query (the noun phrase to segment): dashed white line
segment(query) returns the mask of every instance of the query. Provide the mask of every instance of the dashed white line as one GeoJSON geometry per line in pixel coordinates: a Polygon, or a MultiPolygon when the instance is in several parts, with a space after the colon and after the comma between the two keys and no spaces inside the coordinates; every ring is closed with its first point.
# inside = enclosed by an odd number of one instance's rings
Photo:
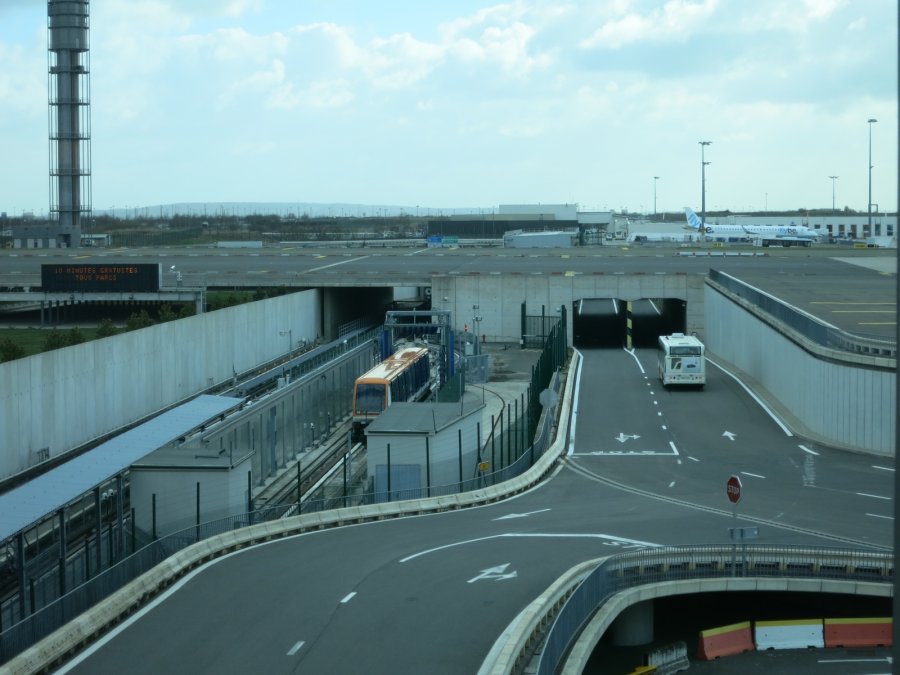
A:
{"type": "Polygon", "coordinates": [[[868,497],[878,499],[887,500],[891,500],[891,497],[875,495],[866,493],[861,493],[857,492],[856,494],[859,496],[868,497]]]}
{"type": "Polygon", "coordinates": [[[299,641],[294,644],[292,648],[287,652],[287,656],[294,656],[302,647],[305,643],[305,641],[299,641]]]}
{"type": "Polygon", "coordinates": [[[763,479],[765,479],[765,476],[747,472],[739,472],[743,475],[763,479]]]}
{"type": "Polygon", "coordinates": [[[803,445],[799,445],[798,447],[805,452],[814,455],[819,456],[817,455],[821,454],[811,449],[806,447],[803,445]]]}
{"type": "Polygon", "coordinates": [[[895,469],[890,467],[886,467],[874,465],[872,465],[872,468],[880,470],[883,470],[893,472],[895,471],[895,469]]]}
{"type": "Polygon", "coordinates": [[[673,481],[669,484],[669,488],[670,488],[674,487],[675,483],[675,481],[673,481]]]}
{"type": "Polygon", "coordinates": [[[886,516],[878,514],[867,513],[864,515],[871,517],[893,520],[894,520],[894,518],[890,516],[886,516]]]}
{"type": "Polygon", "coordinates": [[[355,592],[351,592],[343,598],[340,602],[344,604],[348,603],[357,593],[355,592]]]}

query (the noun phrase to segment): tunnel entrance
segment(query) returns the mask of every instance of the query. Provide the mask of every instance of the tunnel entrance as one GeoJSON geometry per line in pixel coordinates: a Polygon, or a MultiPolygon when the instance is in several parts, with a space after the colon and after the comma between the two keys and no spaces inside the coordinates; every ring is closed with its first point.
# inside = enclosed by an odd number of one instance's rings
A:
{"type": "Polygon", "coordinates": [[[656,347],[658,336],[679,332],[686,332],[686,301],[677,298],[655,299],[641,299],[629,302],[613,298],[579,299],[573,303],[573,346],[588,348],[621,348],[627,345],[629,311],[630,306],[632,347],[656,347]]]}

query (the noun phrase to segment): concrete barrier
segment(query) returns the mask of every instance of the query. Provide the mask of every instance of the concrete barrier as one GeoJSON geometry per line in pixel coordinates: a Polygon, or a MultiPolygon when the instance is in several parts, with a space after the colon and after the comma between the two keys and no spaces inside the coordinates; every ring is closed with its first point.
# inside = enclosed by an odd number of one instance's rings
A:
{"type": "Polygon", "coordinates": [[[799,649],[813,647],[824,648],[824,642],[823,623],[822,619],[809,619],[805,620],[763,621],[754,621],[754,631],[757,650],[776,649],[799,649]]]}
{"type": "Polygon", "coordinates": [[[858,648],[865,647],[892,647],[892,618],[881,618],[858,618],[824,619],[824,641],[826,647],[858,648]]]}
{"type": "Polygon", "coordinates": [[[701,660],[711,660],[725,656],[730,656],[757,649],[752,636],[751,623],[747,621],[701,631],[698,645],[697,658],[701,660]]]}

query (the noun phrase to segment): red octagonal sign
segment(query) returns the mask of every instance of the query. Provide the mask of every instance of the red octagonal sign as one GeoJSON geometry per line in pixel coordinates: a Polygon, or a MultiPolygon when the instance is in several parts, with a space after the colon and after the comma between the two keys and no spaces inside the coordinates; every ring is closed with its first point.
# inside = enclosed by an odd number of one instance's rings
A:
{"type": "Polygon", "coordinates": [[[732,475],[728,480],[726,484],[726,493],[730,502],[736,504],[740,501],[742,484],[738,476],[732,475]]]}

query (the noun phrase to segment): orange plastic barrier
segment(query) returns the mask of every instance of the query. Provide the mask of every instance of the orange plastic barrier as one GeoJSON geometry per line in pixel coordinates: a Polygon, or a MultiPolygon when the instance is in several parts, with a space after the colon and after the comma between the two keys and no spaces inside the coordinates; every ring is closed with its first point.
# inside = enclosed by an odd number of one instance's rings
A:
{"type": "Polygon", "coordinates": [[[892,646],[892,618],[859,618],[829,619],[825,618],[824,623],[825,647],[874,647],[881,646],[888,647],[892,646]]]}
{"type": "Polygon", "coordinates": [[[749,621],[701,631],[698,645],[697,658],[703,660],[710,660],[724,656],[729,656],[756,649],[752,636],[751,623],[749,621]]]}

